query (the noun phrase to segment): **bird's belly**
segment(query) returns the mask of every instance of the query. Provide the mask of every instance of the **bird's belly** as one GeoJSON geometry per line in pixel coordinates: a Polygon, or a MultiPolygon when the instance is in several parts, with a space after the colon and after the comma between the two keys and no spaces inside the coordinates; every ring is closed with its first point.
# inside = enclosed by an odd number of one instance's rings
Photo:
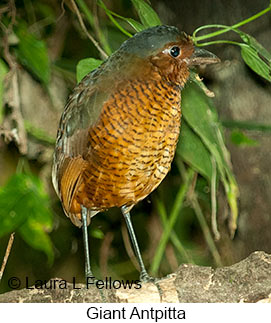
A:
{"type": "Polygon", "coordinates": [[[144,147],[143,142],[141,151],[137,153],[129,154],[128,148],[123,150],[123,154],[127,157],[125,162],[116,163],[116,160],[108,158],[105,164],[98,164],[93,161],[85,171],[84,175],[85,181],[84,181],[86,197],[82,203],[91,209],[106,209],[115,206],[119,207],[125,205],[133,205],[147,196],[157,187],[164,178],[170,169],[171,163],[174,156],[176,144],[178,139],[178,132],[176,128],[176,133],[165,138],[159,142],[153,141],[151,147],[144,147]]]}
{"type": "Polygon", "coordinates": [[[104,115],[112,114],[112,118],[107,119],[103,118],[102,123],[91,129],[90,134],[90,150],[87,158],[89,166],[85,170],[83,174],[84,179],[80,193],[76,197],[78,203],[86,206],[87,208],[95,210],[102,210],[117,206],[117,207],[133,205],[147,196],[157,187],[164,178],[168,172],[174,155],[179,135],[181,111],[180,110],[180,96],[177,92],[173,100],[163,100],[163,107],[156,103],[150,107],[137,105],[135,109],[131,109],[132,103],[124,107],[130,106],[127,110],[123,109],[120,113],[112,109],[112,106],[105,107],[104,115]]]}

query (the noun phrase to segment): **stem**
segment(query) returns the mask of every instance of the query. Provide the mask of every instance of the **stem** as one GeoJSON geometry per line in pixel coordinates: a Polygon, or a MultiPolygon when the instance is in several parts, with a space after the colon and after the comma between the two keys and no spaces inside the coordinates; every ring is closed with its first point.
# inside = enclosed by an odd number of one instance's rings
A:
{"type": "Polygon", "coordinates": [[[105,43],[101,44],[105,47],[106,51],[106,52],[102,49],[100,45],[90,33],[88,32],[86,27],[83,21],[83,19],[75,2],[76,1],[81,9],[83,11],[92,27],[94,24],[94,19],[91,13],[83,0],[71,0],[71,3],[76,14],[78,18],[80,24],[83,30],[94,45],[98,50],[103,58],[104,60],[108,57],[107,53],[110,54],[111,50],[108,45],[105,43]]]}
{"type": "Polygon", "coordinates": [[[200,27],[195,30],[193,34],[193,38],[195,42],[197,42],[205,39],[214,37],[222,34],[240,27],[260,17],[265,14],[271,10],[271,6],[269,6],[269,7],[250,17],[232,26],[214,25],[208,25],[200,27]],[[196,38],[196,33],[200,30],[208,28],[211,28],[209,27],[221,28],[225,28],[222,30],[218,31],[197,37],[196,38]]]}
{"type": "Polygon", "coordinates": [[[225,40],[218,40],[216,41],[212,41],[198,44],[197,42],[196,45],[199,46],[209,46],[209,45],[226,43],[235,45],[242,46],[242,43],[237,42],[233,41],[225,40]]]}
{"type": "Polygon", "coordinates": [[[267,132],[271,132],[271,125],[266,124],[260,124],[249,122],[244,121],[228,120],[222,120],[222,125],[227,128],[232,129],[237,129],[235,128],[251,131],[256,131],[267,132]]]}
{"type": "Polygon", "coordinates": [[[151,273],[156,274],[157,272],[162,259],[165,248],[168,241],[173,228],[178,216],[180,211],[182,207],[183,201],[187,192],[188,188],[189,188],[193,178],[195,172],[191,169],[189,169],[187,175],[186,179],[182,186],[180,188],[177,194],[172,210],[168,219],[168,223],[163,233],[158,246],[152,263],[151,269],[151,273]]]}
{"type": "Polygon", "coordinates": [[[196,193],[192,193],[192,196],[190,197],[190,201],[194,210],[201,227],[203,233],[208,246],[210,251],[213,256],[216,266],[221,267],[222,263],[221,258],[213,240],[207,223],[201,209],[197,198],[196,193]]]}
{"type": "Polygon", "coordinates": [[[102,7],[109,18],[122,33],[129,37],[133,37],[131,36],[133,35],[128,32],[123,28],[122,27],[116,20],[113,16],[112,12],[109,10],[107,8],[103,2],[101,1],[100,0],[98,4],[102,7]]]}
{"type": "MultiPolygon", "coordinates": [[[[185,262],[195,264],[191,256],[187,253],[185,248],[174,230],[172,230],[170,240],[171,238],[172,243],[175,247],[184,260],[185,262]]],[[[166,227],[168,224],[168,218],[165,206],[163,202],[160,199],[156,198],[155,201],[156,207],[159,213],[160,217],[162,221],[163,226],[166,227]]]]}
{"type": "Polygon", "coordinates": [[[220,234],[218,230],[217,223],[217,209],[216,190],[216,182],[217,178],[216,169],[216,162],[214,157],[212,155],[211,159],[212,165],[212,169],[211,188],[211,207],[212,211],[211,216],[211,221],[213,233],[215,237],[215,240],[219,240],[220,238],[220,234]]]}
{"type": "Polygon", "coordinates": [[[81,9],[84,13],[85,14],[87,19],[89,22],[90,26],[94,27],[94,19],[91,12],[89,10],[87,6],[83,0],[76,0],[76,1],[81,9]]]}

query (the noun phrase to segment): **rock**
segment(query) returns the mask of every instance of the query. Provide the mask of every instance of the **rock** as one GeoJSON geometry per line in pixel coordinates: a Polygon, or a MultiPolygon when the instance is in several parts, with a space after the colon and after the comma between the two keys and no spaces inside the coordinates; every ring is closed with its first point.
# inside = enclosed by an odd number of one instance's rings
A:
{"type": "MultiPolygon", "coordinates": [[[[158,281],[159,288],[153,283],[142,283],[142,287],[138,289],[130,288],[108,289],[104,291],[104,296],[108,302],[129,303],[151,303],[162,302],[169,303],[223,302],[229,302],[233,303],[244,302],[271,302],[271,256],[261,251],[253,253],[247,258],[231,266],[216,269],[188,264],[181,265],[176,272],[158,281]]],[[[101,296],[98,288],[91,286],[87,290],[83,284],[77,284],[67,283],[59,278],[51,279],[52,289],[47,288],[41,289],[36,288],[30,289],[25,289],[13,291],[0,295],[0,302],[5,303],[66,303],[95,303],[101,302],[101,296]],[[63,281],[65,288],[60,288],[61,281],[63,281]]]]}

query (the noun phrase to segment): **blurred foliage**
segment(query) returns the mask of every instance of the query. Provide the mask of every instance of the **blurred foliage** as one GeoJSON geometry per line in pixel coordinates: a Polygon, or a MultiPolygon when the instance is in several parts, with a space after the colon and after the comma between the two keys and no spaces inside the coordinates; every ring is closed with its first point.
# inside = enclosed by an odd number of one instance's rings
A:
{"type": "Polygon", "coordinates": [[[180,155],[183,160],[191,165],[203,176],[210,181],[212,174],[211,159],[208,150],[199,137],[195,133],[187,124],[185,120],[182,120],[182,124],[181,129],[182,140],[179,141],[176,152],[180,155]],[[196,150],[197,154],[194,153],[196,150]]]}
{"type": "Polygon", "coordinates": [[[252,139],[247,136],[242,132],[239,130],[233,130],[231,133],[231,140],[235,145],[242,146],[254,146],[258,144],[258,142],[256,140],[252,139]]]}
{"type": "Polygon", "coordinates": [[[16,30],[16,34],[19,40],[18,47],[16,50],[16,53],[19,61],[24,65],[42,82],[47,85],[48,85],[50,78],[50,65],[47,47],[45,42],[36,38],[33,34],[29,33],[26,26],[22,23],[17,26],[16,30]]]}
{"type": "Polygon", "coordinates": [[[80,82],[82,79],[84,77],[91,71],[97,68],[103,61],[92,58],[87,58],[82,60],[77,64],[76,69],[77,82],[80,82]]]}
{"type": "Polygon", "coordinates": [[[44,186],[38,177],[30,174],[19,173],[12,176],[4,187],[0,188],[0,238],[6,234],[14,231],[18,232],[27,243],[32,247],[36,249],[41,250],[46,253],[49,263],[52,263],[54,255],[51,241],[49,237],[48,233],[52,228],[52,213],[50,210],[50,201],[48,196],[44,189],[44,186]]]}
{"type": "MultiPolygon", "coordinates": [[[[205,95],[206,90],[202,82],[198,81],[194,72],[189,83],[183,92],[183,114],[181,135],[171,172],[154,195],[155,208],[148,205],[149,198],[135,207],[133,213],[138,215],[132,219],[136,227],[141,229],[138,233],[139,245],[146,251],[157,232],[156,225],[148,227],[148,214],[159,213],[164,232],[158,238],[152,252],[145,255],[155,275],[160,267],[160,274],[165,274],[174,269],[168,260],[166,246],[173,245],[174,252],[173,260],[179,263],[184,261],[207,265],[211,264],[222,265],[209,226],[211,221],[210,214],[217,211],[211,196],[215,196],[221,182],[231,209],[230,228],[232,236],[236,228],[238,211],[237,207],[238,189],[230,164],[230,157],[224,142],[224,129],[218,117],[212,100],[205,95]],[[211,183],[215,184],[212,190],[211,183]]],[[[75,11],[70,2],[64,3],[64,12],[59,2],[26,0],[21,2],[2,4],[0,36],[3,40],[0,45],[0,123],[9,113],[3,107],[3,80],[9,69],[14,69],[10,59],[21,65],[48,90],[54,73],[60,73],[70,89],[86,75],[101,64],[103,56],[91,41],[87,40],[75,11]]],[[[60,203],[50,190],[51,202],[45,190],[46,184],[39,177],[43,165],[34,162],[33,170],[38,176],[28,173],[16,173],[0,190],[0,238],[5,239],[12,231],[19,232],[14,240],[24,241],[28,245],[43,252],[51,264],[55,254],[54,272],[46,265],[33,269],[33,277],[66,275],[71,278],[77,274],[83,276],[83,258],[81,232],[70,223],[62,214],[60,203]],[[55,230],[52,226],[52,208],[54,212],[55,230]],[[75,254],[80,257],[81,261],[72,261],[75,254]],[[65,265],[68,257],[70,257],[69,266],[65,265]]],[[[116,4],[108,1],[91,2],[76,0],[79,13],[89,32],[95,37],[105,53],[109,54],[118,48],[121,43],[136,32],[161,23],[157,14],[145,0],[126,0],[116,4]]],[[[118,277],[135,275],[135,270],[124,250],[120,230],[121,224],[119,211],[112,209],[109,215],[101,214],[93,219],[89,230],[96,248],[91,246],[93,268],[102,270],[118,277]],[[109,232],[114,232],[114,239],[110,242],[109,232]],[[104,257],[108,258],[109,266],[105,265],[104,257]]],[[[193,40],[200,46],[227,41],[220,40],[204,43],[200,41],[231,31],[238,33],[244,43],[234,44],[240,46],[243,59],[248,66],[267,81],[271,81],[270,70],[271,55],[253,37],[240,31],[238,27],[254,19],[231,26],[211,25],[199,27],[193,34],[193,40]],[[198,37],[198,32],[211,26],[218,28],[218,31],[198,37]]],[[[27,248],[21,243],[21,251],[16,259],[11,260],[13,264],[21,263],[21,273],[32,272],[32,263],[44,263],[42,255],[28,253],[27,248]]],[[[41,144],[52,145],[54,140],[40,129],[35,128],[28,120],[24,125],[27,132],[41,144]]],[[[240,145],[253,145],[253,141],[238,130],[233,130],[231,138],[234,143],[240,145]]],[[[236,125],[232,128],[241,129],[242,124],[236,125]]],[[[243,123],[244,130],[249,125],[243,123]]],[[[269,6],[264,12],[271,11],[269,6]]],[[[16,267],[9,271],[14,272],[16,267]]],[[[256,127],[262,125],[250,125],[256,127]]]]}
{"type": "Polygon", "coordinates": [[[3,87],[4,78],[7,73],[8,69],[6,65],[3,61],[4,60],[0,59],[0,124],[1,124],[3,117],[3,99],[4,85],[3,87]]]}
{"type": "Polygon", "coordinates": [[[156,12],[143,0],[131,0],[137,12],[142,24],[143,24],[145,28],[151,27],[154,26],[161,25],[161,22],[156,12]]]}

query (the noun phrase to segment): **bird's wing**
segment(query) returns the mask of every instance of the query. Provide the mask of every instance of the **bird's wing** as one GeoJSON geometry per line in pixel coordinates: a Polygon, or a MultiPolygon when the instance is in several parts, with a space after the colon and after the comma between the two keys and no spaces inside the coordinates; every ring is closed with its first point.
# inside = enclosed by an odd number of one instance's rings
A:
{"type": "Polygon", "coordinates": [[[83,158],[87,152],[88,136],[88,132],[90,128],[98,119],[104,103],[108,98],[110,91],[103,86],[100,86],[98,81],[100,78],[96,71],[86,77],[76,86],[65,107],[61,118],[57,136],[53,163],[52,176],[54,187],[63,204],[66,213],[77,226],[81,226],[81,221],[77,221],[78,216],[73,216],[70,212],[71,204],[75,193],[82,182],[82,172],[87,166],[87,161],[83,158]]]}
{"type": "Polygon", "coordinates": [[[144,65],[140,64],[141,60],[130,55],[123,56],[116,52],[96,70],[86,76],[75,88],[66,105],[60,121],[60,124],[57,136],[53,165],[52,174],[53,183],[56,191],[62,202],[65,211],[75,225],[81,226],[81,221],[78,222],[78,218],[81,219],[80,210],[80,205],[72,206],[75,194],[83,182],[82,174],[89,164],[85,158],[88,151],[89,138],[88,133],[91,128],[98,120],[105,102],[117,89],[125,87],[125,85],[131,77],[135,78],[138,74],[147,73],[144,65]],[[127,64],[132,60],[134,64],[127,64]]]}

